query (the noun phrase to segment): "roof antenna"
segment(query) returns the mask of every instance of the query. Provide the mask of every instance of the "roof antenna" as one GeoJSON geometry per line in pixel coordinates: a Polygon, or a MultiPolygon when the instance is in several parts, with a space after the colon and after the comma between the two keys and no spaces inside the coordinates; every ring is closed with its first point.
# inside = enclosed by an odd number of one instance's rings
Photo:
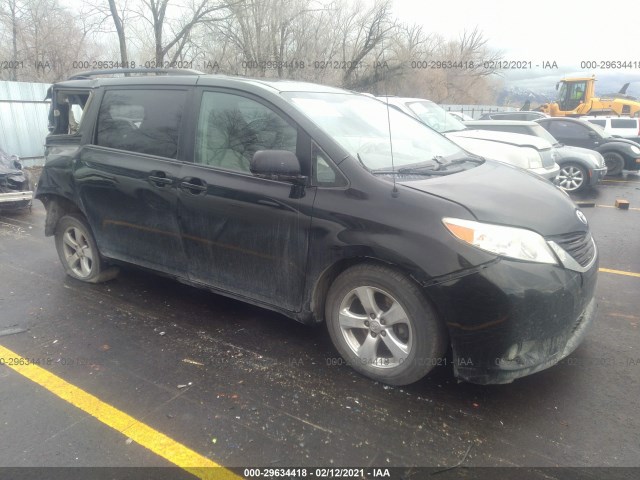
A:
{"type": "MultiPolygon", "coordinates": [[[[391,160],[392,172],[393,184],[392,195],[395,199],[399,194],[396,183],[396,178],[394,160],[390,120],[390,115],[389,98],[387,89],[386,78],[386,73],[383,69],[383,77],[382,75],[386,107],[387,111],[387,120],[389,140],[390,148],[391,160]]],[[[384,38],[381,43],[382,51],[382,65],[378,65],[382,68],[387,68],[387,64],[385,60],[384,38]]]]}

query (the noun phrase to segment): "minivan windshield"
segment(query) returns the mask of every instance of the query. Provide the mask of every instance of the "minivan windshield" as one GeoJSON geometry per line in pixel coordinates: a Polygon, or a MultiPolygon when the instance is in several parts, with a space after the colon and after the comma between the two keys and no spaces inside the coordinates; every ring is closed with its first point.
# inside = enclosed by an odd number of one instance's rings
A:
{"type": "Polygon", "coordinates": [[[300,110],[348,151],[353,157],[358,158],[369,170],[382,170],[422,163],[438,165],[447,160],[469,156],[465,151],[449,140],[406,114],[387,107],[380,101],[363,95],[344,93],[287,92],[283,94],[300,110]]]}

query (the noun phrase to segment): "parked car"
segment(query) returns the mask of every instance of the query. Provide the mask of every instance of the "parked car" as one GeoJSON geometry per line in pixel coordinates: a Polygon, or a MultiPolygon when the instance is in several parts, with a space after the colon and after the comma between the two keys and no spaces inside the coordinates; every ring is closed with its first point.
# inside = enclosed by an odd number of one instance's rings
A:
{"type": "Polygon", "coordinates": [[[640,169],[640,145],[630,140],[616,137],[606,133],[598,126],[582,120],[564,117],[542,119],[536,121],[541,125],[563,144],[591,149],[600,152],[604,158],[608,170],[606,175],[620,175],[624,169],[636,171],[640,169]]]}
{"type": "Polygon", "coordinates": [[[474,119],[470,116],[461,112],[453,111],[446,111],[451,115],[452,115],[456,118],[461,121],[473,120],[474,119]]]}
{"type": "MultiPolygon", "coordinates": [[[[324,320],[338,352],[356,371],[387,384],[404,385],[423,378],[452,346],[454,371],[457,378],[478,383],[504,383],[552,366],[575,350],[594,318],[598,254],[584,215],[556,186],[523,170],[472,155],[424,124],[369,97],[336,88],[299,82],[202,75],[138,76],[139,71],[122,69],[123,78],[94,78],[92,73],[53,85],[51,108],[58,109],[58,99],[72,93],[85,107],[77,133],[51,134],[46,139],[46,163],[35,195],[46,205],[45,235],[53,236],[61,262],[68,276],[87,282],[98,282],[114,274],[110,265],[134,264],[214,292],[267,308],[310,325],[324,320]],[[113,120],[131,116],[132,122],[113,120]]],[[[69,132],[65,126],[54,125],[52,131],[69,132]]],[[[54,122],[65,121],[63,116],[51,115],[54,122]]]]}
{"type": "Polygon", "coordinates": [[[615,137],[620,137],[629,139],[636,142],[640,141],[640,118],[623,117],[599,116],[583,116],[578,118],[589,122],[599,126],[604,129],[605,132],[615,137]]]}
{"type": "Polygon", "coordinates": [[[0,148],[0,210],[13,210],[27,208],[31,206],[33,195],[33,183],[30,173],[24,169],[17,156],[8,154],[0,148]]]}
{"type": "Polygon", "coordinates": [[[550,181],[554,181],[560,169],[555,161],[556,153],[551,144],[545,140],[526,135],[471,129],[433,102],[424,99],[395,97],[379,97],[382,101],[403,112],[418,119],[430,127],[444,135],[468,151],[481,156],[498,160],[530,171],[550,181]]]}
{"type": "Polygon", "coordinates": [[[511,112],[488,112],[483,114],[478,118],[481,120],[517,120],[530,121],[543,118],[548,118],[548,115],[541,112],[533,111],[515,111],[511,112]]]}
{"type": "Polygon", "coordinates": [[[598,151],[564,145],[560,143],[546,130],[538,123],[532,121],[504,120],[481,120],[464,122],[468,127],[476,129],[484,129],[494,131],[500,131],[537,136],[551,142],[558,154],[556,161],[561,168],[555,183],[568,192],[576,192],[595,185],[606,175],[607,171],[603,156],[598,151]]]}

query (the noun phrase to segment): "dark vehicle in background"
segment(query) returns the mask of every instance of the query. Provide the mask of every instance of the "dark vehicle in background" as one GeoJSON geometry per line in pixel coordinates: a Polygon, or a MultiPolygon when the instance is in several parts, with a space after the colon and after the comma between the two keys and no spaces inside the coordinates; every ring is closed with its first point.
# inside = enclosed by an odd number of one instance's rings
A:
{"type": "Polygon", "coordinates": [[[479,120],[515,120],[530,121],[548,117],[549,116],[541,112],[533,111],[514,111],[512,112],[490,112],[482,114],[479,118],[479,120]]]}
{"type": "Polygon", "coordinates": [[[602,128],[589,122],[578,119],[563,117],[553,117],[539,120],[535,120],[561,143],[568,145],[590,149],[601,153],[604,158],[607,169],[607,175],[620,175],[625,169],[635,171],[640,170],[640,145],[632,141],[607,134],[602,128]]]}
{"type": "Polygon", "coordinates": [[[31,206],[33,195],[33,184],[30,173],[23,169],[18,157],[14,155],[9,155],[0,148],[0,210],[12,210],[26,208],[31,206]]]}
{"type": "Polygon", "coordinates": [[[603,156],[598,151],[564,145],[560,143],[546,130],[538,123],[532,121],[504,120],[480,120],[464,122],[470,128],[517,133],[536,136],[547,140],[555,147],[557,154],[556,162],[560,165],[560,171],[556,180],[556,184],[568,192],[575,192],[580,191],[590,186],[594,186],[606,175],[607,171],[603,156]]]}
{"type": "Polygon", "coordinates": [[[476,383],[506,383],[554,365],[577,347],[594,318],[598,254],[584,215],[563,192],[544,179],[508,165],[474,156],[414,118],[389,108],[376,99],[331,87],[296,82],[176,73],[139,76],[140,71],[123,69],[124,78],[95,78],[93,73],[53,85],[51,109],[58,109],[58,98],[75,99],[84,107],[77,132],[56,124],[46,142],[46,163],[35,195],[47,206],[45,234],[54,237],[60,260],[69,276],[89,283],[104,280],[110,264],[131,263],[201,288],[267,308],[309,325],[324,321],[337,350],[356,371],[382,382],[399,386],[417,381],[442,362],[446,351],[451,346],[455,376],[476,383]]]}

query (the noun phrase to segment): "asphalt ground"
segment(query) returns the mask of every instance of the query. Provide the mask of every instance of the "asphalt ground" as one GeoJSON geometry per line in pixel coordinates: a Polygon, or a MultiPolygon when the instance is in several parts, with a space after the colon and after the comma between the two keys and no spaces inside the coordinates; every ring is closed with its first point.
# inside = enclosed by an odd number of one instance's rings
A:
{"type": "MultiPolygon", "coordinates": [[[[597,205],[583,208],[599,248],[601,270],[596,293],[599,305],[598,317],[580,348],[555,367],[507,385],[480,386],[456,382],[450,365],[437,367],[426,379],[408,387],[394,388],[366,379],[342,364],[323,325],[312,328],[273,313],[132,268],[123,269],[117,279],[101,285],[88,285],[64,276],[52,239],[43,236],[45,209],[37,200],[31,212],[0,213],[0,357],[6,361],[0,367],[0,478],[18,478],[12,467],[149,467],[148,472],[162,472],[161,477],[223,476],[229,471],[219,468],[210,473],[152,467],[340,467],[432,467],[431,474],[450,467],[461,478],[473,478],[474,467],[637,467],[617,470],[580,470],[589,478],[640,478],[640,175],[626,174],[572,198],[597,205]],[[628,199],[631,209],[624,211],[613,207],[616,199],[628,199]]],[[[566,470],[540,470],[535,478],[569,478],[566,470]]],[[[425,478],[417,471],[403,478],[425,478]]],[[[511,478],[526,478],[517,468],[511,478]]],[[[136,470],[131,478],[143,478],[142,470],[136,470]]],[[[98,477],[93,470],[81,478],[98,477]]],[[[52,471],[38,477],[51,479],[52,471]]]]}

